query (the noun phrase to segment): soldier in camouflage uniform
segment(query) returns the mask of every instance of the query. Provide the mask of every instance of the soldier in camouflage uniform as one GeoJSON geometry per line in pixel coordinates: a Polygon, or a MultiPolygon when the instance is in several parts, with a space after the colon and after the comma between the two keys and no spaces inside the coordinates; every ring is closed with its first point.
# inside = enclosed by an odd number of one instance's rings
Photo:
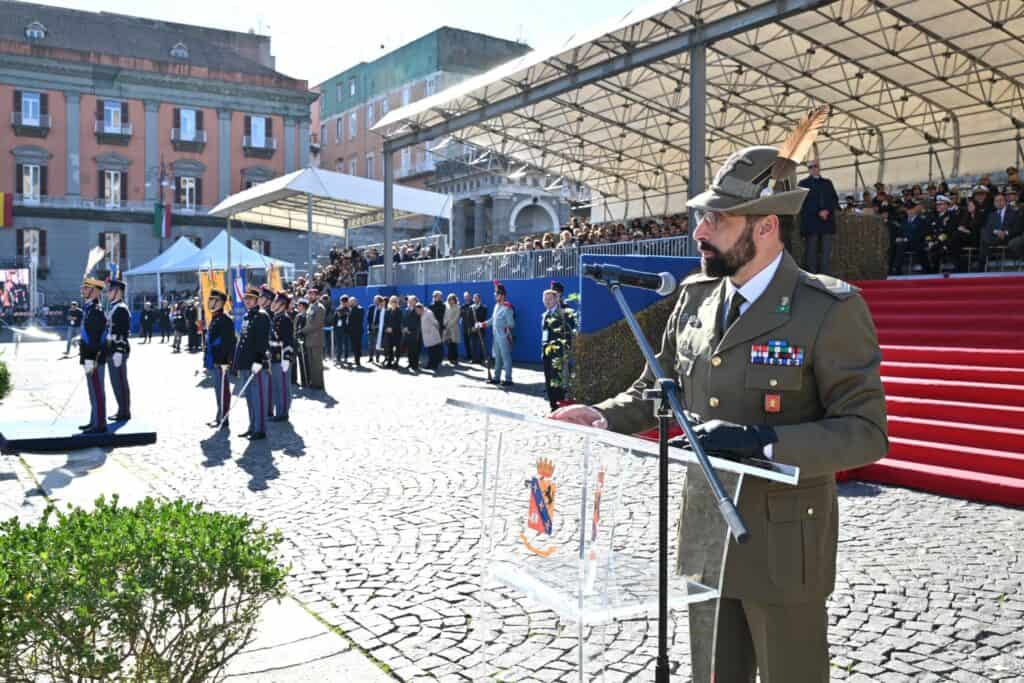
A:
{"type": "Polygon", "coordinates": [[[546,310],[542,315],[542,329],[541,344],[545,381],[545,390],[552,411],[556,410],[566,398],[570,377],[571,345],[578,328],[575,311],[564,303],[561,296],[565,289],[561,283],[552,281],[550,289],[543,292],[543,302],[546,310]]]}

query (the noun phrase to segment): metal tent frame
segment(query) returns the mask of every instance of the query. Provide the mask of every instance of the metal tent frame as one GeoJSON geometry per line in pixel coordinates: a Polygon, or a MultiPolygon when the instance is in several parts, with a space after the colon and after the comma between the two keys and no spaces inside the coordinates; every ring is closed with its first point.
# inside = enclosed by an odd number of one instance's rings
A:
{"type": "Polygon", "coordinates": [[[816,146],[816,156],[840,188],[923,179],[922,160],[927,157],[929,177],[991,170],[994,157],[1021,162],[1020,133],[1024,118],[1024,3],[1013,0],[661,0],[600,28],[576,34],[560,45],[536,51],[388,114],[372,129],[384,137],[385,239],[390,240],[392,216],[388,196],[393,183],[392,154],[408,146],[450,136],[478,148],[492,149],[523,164],[587,185],[620,215],[680,211],[688,194],[702,190],[709,172],[739,146],[779,143],[807,109],[822,103],[830,104],[832,115],[816,146]]]}

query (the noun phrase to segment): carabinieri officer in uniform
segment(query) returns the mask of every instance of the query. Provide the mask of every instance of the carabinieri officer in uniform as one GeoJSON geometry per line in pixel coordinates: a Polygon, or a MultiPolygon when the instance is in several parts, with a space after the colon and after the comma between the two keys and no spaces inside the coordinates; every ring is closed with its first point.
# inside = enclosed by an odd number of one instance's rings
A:
{"type": "Polygon", "coordinates": [[[223,311],[228,296],[222,290],[212,289],[208,301],[208,307],[211,312],[211,319],[206,334],[204,365],[212,374],[217,406],[216,419],[207,424],[212,427],[228,428],[228,420],[224,419],[230,408],[231,387],[227,377],[235,352],[236,338],[233,320],[223,311]]]}
{"type": "Polygon", "coordinates": [[[273,333],[270,349],[271,370],[270,381],[273,411],[273,415],[270,419],[275,422],[287,421],[289,417],[290,401],[290,372],[294,351],[294,343],[293,324],[287,313],[291,303],[291,296],[285,292],[277,293],[272,305],[273,315],[272,323],[273,333]]]}
{"type": "Polygon", "coordinates": [[[91,410],[90,422],[79,427],[86,434],[106,432],[105,377],[104,367],[107,351],[107,319],[100,304],[100,297],[105,285],[103,281],[92,277],[86,277],[81,287],[81,294],[85,302],[80,332],[79,357],[85,373],[91,410]]]}
{"type": "Polygon", "coordinates": [[[249,425],[247,430],[239,435],[254,440],[266,439],[265,428],[267,413],[265,402],[267,394],[265,385],[268,381],[267,372],[271,323],[269,317],[256,303],[261,292],[255,287],[249,286],[245,292],[244,301],[247,311],[243,319],[241,334],[235,361],[242,387],[247,385],[246,398],[249,414],[249,425]]]}
{"type": "Polygon", "coordinates": [[[131,419],[130,402],[130,391],[127,373],[127,362],[130,349],[129,340],[131,321],[131,314],[124,300],[125,285],[123,281],[113,279],[109,281],[108,298],[111,303],[109,324],[110,328],[108,336],[109,351],[108,356],[108,371],[111,384],[118,406],[118,412],[108,418],[112,421],[126,421],[131,419]]]}
{"type": "MultiPolygon", "coordinates": [[[[709,190],[688,201],[698,216],[693,235],[702,257],[702,271],[682,281],[676,306],[667,322],[658,359],[664,373],[678,381],[686,407],[703,418],[693,431],[706,451],[730,457],[765,457],[800,468],[799,486],[792,487],[752,477],[744,482],[737,506],[751,533],[743,546],[729,538],[720,599],[689,606],[693,680],[697,683],[752,683],[758,673],[762,683],[823,683],[829,680],[826,601],[834,587],[838,524],[835,472],[865,465],[884,457],[888,444],[884,393],[880,379],[880,348],[868,308],[857,290],[841,280],[802,271],[783,247],[783,223],[800,211],[806,190],[796,186],[794,162],[784,185],[771,186],[772,167],[780,156],[774,147],[755,146],[737,151],[718,172],[709,190]]],[[[717,505],[697,467],[688,467],[681,526],[679,570],[707,585],[717,585],[723,555],[724,527],[717,505]]],[[[651,403],[642,400],[643,389],[653,387],[653,375],[647,368],[630,389],[594,406],[570,406],[554,412],[555,418],[630,434],[655,426],[651,403]]]]}

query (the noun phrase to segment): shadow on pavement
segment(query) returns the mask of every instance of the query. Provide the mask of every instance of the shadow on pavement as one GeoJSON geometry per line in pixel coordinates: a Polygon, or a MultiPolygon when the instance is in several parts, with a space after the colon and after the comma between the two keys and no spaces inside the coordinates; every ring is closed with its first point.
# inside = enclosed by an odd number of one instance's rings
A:
{"type": "Polygon", "coordinates": [[[313,389],[305,387],[298,387],[294,389],[293,397],[297,397],[323,403],[325,408],[331,408],[339,402],[335,399],[323,389],[313,389]]]}
{"type": "Polygon", "coordinates": [[[276,423],[274,427],[270,428],[272,433],[269,437],[274,444],[283,442],[283,447],[280,449],[286,456],[295,458],[304,456],[306,453],[305,442],[301,435],[296,432],[293,425],[289,422],[288,421],[276,423]]]}
{"type": "Polygon", "coordinates": [[[251,441],[236,464],[249,474],[250,478],[248,488],[252,491],[263,491],[269,488],[268,481],[276,479],[281,475],[273,460],[273,456],[267,439],[257,441],[251,441]]]}
{"type": "Polygon", "coordinates": [[[884,491],[881,487],[871,483],[856,481],[847,481],[839,484],[837,488],[839,496],[846,497],[874,497],[879,495],[884,491]]]}
{"type": "Polygon", "coordinates": [[[200,447],[205,459],[202,464],[206,468],[222,466],[226,460],[231,459],[229,432],[228,428],[217,430],[207,438],[200,442],[200,447]]]}

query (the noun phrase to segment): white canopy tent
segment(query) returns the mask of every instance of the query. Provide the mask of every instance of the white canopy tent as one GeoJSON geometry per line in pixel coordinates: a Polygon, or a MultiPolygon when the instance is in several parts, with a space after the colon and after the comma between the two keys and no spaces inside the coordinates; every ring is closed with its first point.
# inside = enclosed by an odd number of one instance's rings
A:
{"type": "Polygon", "coordinates": [[[294,264],[261,254],[247,247],[236,239],[229,237],[226,231],[222,230],[207,246],[193,254],[177,262],[164,266],[163,273],[195,272],[209,270],[207,269],[229,271],[229,267],[241,267],[247,269],[265,269],[271,265],[280,267],[286,278],[293,277],[294,264]]]}
{"type": "MultiPolygon", "coordinates": [[[[348,237],[349,228],[383,222],[385,204],[385,184],[381,181],[344,174],[317,168],[304,168],[260,184],[226,198],[210,211],[210,215],[227,218],[229,235],[232,220],[299,231],[308,232],[308,266],[313,262],[312,232],[348,237]]],[[[393,215],[397,218],[414,215],[423,215],[451,219],[451,199],[449,195],[396,185],[393,189],[393,215]]],[[[232,266],[237,264],[230,251],[228,255],[232,266]]],[[[384,250],[391,250],[388,242],[384,250]]]]}
{"type": "Polygon", "coordinates": [[[131,276],[156,275],[157,298],[159,302],[162,298],[162,290],[161,273],[168,272],[166,268],[201,251],[190,239],[181,236],[177,241],[149,262],[125,272],[124,276],[131,276]]]}

